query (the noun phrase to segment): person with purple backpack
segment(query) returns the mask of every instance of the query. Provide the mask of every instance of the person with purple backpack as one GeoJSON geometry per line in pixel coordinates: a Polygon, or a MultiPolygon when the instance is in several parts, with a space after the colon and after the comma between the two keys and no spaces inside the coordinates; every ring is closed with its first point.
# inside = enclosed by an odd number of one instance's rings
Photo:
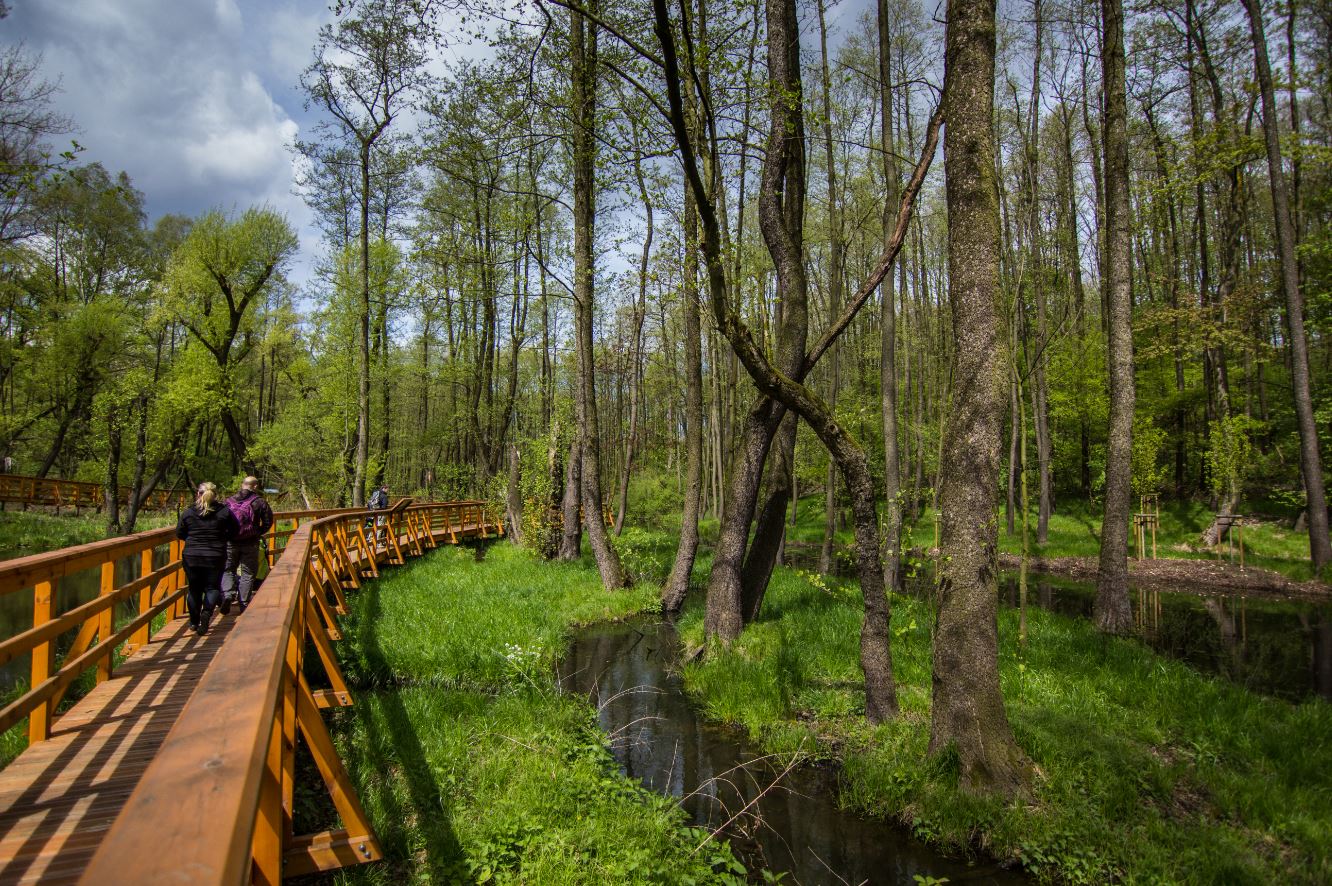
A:
{"type": "Polygon", "coordinates": [[[260,544],[264,535],[273,524],[273,513],[267,502],[259,493],[259,480],[253,476],[247,476],[243,481],[239,492],[226,500],[226,505],[238,524],[238,531],[227,547],[226,567],[222,577],[222,597],[220,610],[224,615],[229,613],[233,601],[237,602],[242,613],[253,596],[258,569],[260,544]]]}
{"type": "Polygon", "coordinates": [[[180,515],[175,536],[183,542],[182,565],[188,587],[186,600],[191,628],[200,636],[207,634],[214,608],[218,605],[221,579],[226,561],[229,543],[236,535],[238,527],[232,512],[226,507],[219,507],[216,502],[218,495],[215,483],[204,481],[198,487],[195,502],[180,515]]]}

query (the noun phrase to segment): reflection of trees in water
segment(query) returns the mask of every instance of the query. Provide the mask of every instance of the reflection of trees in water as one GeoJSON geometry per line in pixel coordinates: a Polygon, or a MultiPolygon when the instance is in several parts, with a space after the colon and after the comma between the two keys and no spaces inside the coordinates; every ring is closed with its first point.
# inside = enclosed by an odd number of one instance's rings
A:
{"type": "Polygon", "coordinates": [[[1324,605],[1314,610],[1311,619],[1305,619],[1307,625],[1312,620],[1310,627],[1311,645],[1310,668],[1312,684],[1316,693],[1325,699],[1332,700],[1332,606],[1324,605]]]}
{"type": "Polygon", "coordinates": [[[837,807],[837,772],[805,762],[798,754],[765,755],[749,744],[740,730],[707,722],[695,711],[671,665],[677,640],[670,627],[597,626],[581,632],[559,670],[564,689],[587,694],[598,708],[600,725],[611,735],[611,748],[622,770],[654,790],[675,797],[694,822],[710,829],[719,828],[751,870],[786,871],[792,883],[887,882],[911,883],[916,874],[957,880],[977,877],[992,884],[1020,881],[1005,871],[979,869],[939,856],[891,824],[862,819],[837,807]]]}
{"type": "MultiPolygon", "coordinates": [[[[1297,701],[1315,694],[1332,700],[1332,606],[1317,607],[1303,602],[1265,600],[1238,595],[1206,596],[1139,588],[1132,596],[1137,637],[1158,653],[1185,662],[1202,672],[1216,674],[1254,691],[1297,701]]],[[[1043,577],[1036,580],[1033,598],[1041,608],[1067,616],[1089,618],[1095,591],[1091,583],[1043,577]]],[[[1000,600],[1015,608],[1019,600],[1016,575],[1004,574],[1000,588],[1000,600]]]]}

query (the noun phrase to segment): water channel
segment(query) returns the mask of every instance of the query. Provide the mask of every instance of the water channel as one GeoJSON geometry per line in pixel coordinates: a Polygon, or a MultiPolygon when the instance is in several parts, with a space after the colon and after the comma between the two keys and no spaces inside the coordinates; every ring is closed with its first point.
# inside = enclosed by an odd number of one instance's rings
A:
{"type": "Polygon", "coordinates": [[[612,738],[612,752],[624,772],[651,789],[678,798],[696,826],[720,828],[750,869],[786,873],[785,884],[912,884],[916,875],[980,884],[1013,884],[1029,882],[1024,876],[989,863],[970,864],[942,856],[889,823],[867,820],[837,808],[835,771],[819,766],[798,766],[783,774],[781,762],[768,759],[737,729],[705,721],[694,708],[670,667],[678,646],[672,626],[660,623],[597,625],[577,634],[559,673],[564,688],[588,695],[597,707],[600,725],[612,738]]]}
{"type": "MultiPolygon", "coordinates": [[[[664,623],[598,625],[577,633],[559,675],[564,688],[591,697],[620,768],[652,790],[678,798],[695,825],[721,829],[750,869],[787,873],[784,882],[803,884],[912,884],[916,875],[958,882],[1002,884],[1028,882],[1019,872],[942,856],[892,824],[864,819],[838,808],[836,771],[823,766],[798,766],[783,774],[780,761],[766,759],[739,729],[705,721],[690,702],[671,666],[678,649],[674,629],[664,623]]],[[[1223,595],[1133,591],[1133,607],[1138,638],[1159,653],[1264,694],[1299,702],[1318,697],[1332,699],[1332,604],[1223,595]]],[[[1028,604],[1079,618],[1089,616],[1096,589],[1088,583],[1033,576],[1029,581],[1028,604]]],[[[1004,574],[1000,589],[1001,604],[1018,606],[1017,575],[1004,574]]]]}

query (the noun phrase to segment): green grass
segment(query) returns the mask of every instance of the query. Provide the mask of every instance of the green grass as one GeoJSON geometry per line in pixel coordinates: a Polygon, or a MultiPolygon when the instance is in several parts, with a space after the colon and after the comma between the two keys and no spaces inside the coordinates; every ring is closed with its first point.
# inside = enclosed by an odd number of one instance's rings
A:
{"type": "MultiPolygon", "coordinates": [[[[767,594],[764,616],[737,643],[685,668],[685,684],[711,717],[744,726],[769,751],[791,751],[803,744],[843,761],[844,801],[862,813],[905,821],[918,836],[946,848],[1018,859],[1043,879],[1090,883],[1106,881],[1204,883],[1328,882],[1332,874],[1332,705],[1317,701],[1294,705],[1258,696],[1155,655],[1136,641],[1101,638],[1087,622],[1029,609],[1030,642],[1024,653],[1016,647],[1016,612],[1000,612],[1001,677],[1009,718],[1037,773],[1030,798],[1011,804],[971,798],[957,791],[955,764],[926,758],[930,700],[930,610],[919,600],[894,598],[893,651],[902,717],[873,729],[863,720],[863,682],[856,659],[860,609],[856,587],[779,569],[767,594]]],[[[697,605],[681,621],[682,638],[689,645],[703,644],[703,614],[697,605]]]]}
{"type": "Polygon", "coordinates": [[[655,606],[659,589],[647,583],[631,591],[605,592],[590,564],[546,564],[506,544],[495,544],[480,563],[466,550],[442,549],[354,592],[339,651],[357,703],[333,715],[334,738],[389,858],[385,863],[346,870],[335,877],[340,883],[514,883],[553,884],[742,882],[742,870],[725,844],[710,843],[696,852],[705,835],[687,826],[678,807],[619,774],[588,702],[560,694],[554,687],[554,666],[573,626],[640,613],[655,606]]]}
{"type": "MultiPolygon", "coordinates": [[[[1273,571],[1299,582],[1313,578],[1307,533],[1291,531],[1284,522],[1248,518],[1243,530],[1245,565],[1273,571]]],[[[1036,514],[1033,507],[1029,522],[1030,550],[1033,557],[1099,557],[1101,510],[1077,498],[1060,501],[1050,520],[1048,542],[1043,545],[1036,544],[1036,514]]],[[[1162,558],[1206,559],[1231,558],[1223,546],[1219,552],[1202,547],[1201,537],[1215,514],[1199,502],[1163,502],[1157,539],[1157,555],[1162,558]]],[[[797,509],[797,523],[788,530],[788,540],[796,542],[795,554],[798,561],[815,563],[824,535],[824,496],[818,495],[802,498],[797,509]]],[[[906,546],[928,549],[935,545],[935,511],[926,507],[919,519],[907,527],[906,546]]],[[[1020,514],[1013,533],[1008,535],[1002,507],[999,516],[1000,551],[1016,555],[1022,551],[1020,514]]],[[[850,565],[849,549],[855,540],[849,518],[846,527],[834,533],[848,574],[850,565]]],[[[1233,557],[1238,562],[1238,547],[1233,557]]]]}
{"type": "MultiPolygon", "coordinates": [[[[8,510],[0,512],[0,560],[16,558],[100,540],[106,537],[105,517],[101,514],[69,515],[58,516],[41,512],[8,510]]],[[[140,516],[136,529],[141,530],[174,524],[175,515],[148,513],[140,516]]]]}

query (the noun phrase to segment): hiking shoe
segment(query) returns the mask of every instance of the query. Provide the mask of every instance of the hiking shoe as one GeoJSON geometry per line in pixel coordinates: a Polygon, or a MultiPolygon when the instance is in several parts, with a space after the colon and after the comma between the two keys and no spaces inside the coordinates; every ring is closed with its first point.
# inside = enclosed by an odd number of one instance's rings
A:
{"type": "Polygon", "coordinates": [[[212,615],[212,610],[205,608],[201,613],[197,631],[199,636],[203,636],[207,634],[212,615]]]}

